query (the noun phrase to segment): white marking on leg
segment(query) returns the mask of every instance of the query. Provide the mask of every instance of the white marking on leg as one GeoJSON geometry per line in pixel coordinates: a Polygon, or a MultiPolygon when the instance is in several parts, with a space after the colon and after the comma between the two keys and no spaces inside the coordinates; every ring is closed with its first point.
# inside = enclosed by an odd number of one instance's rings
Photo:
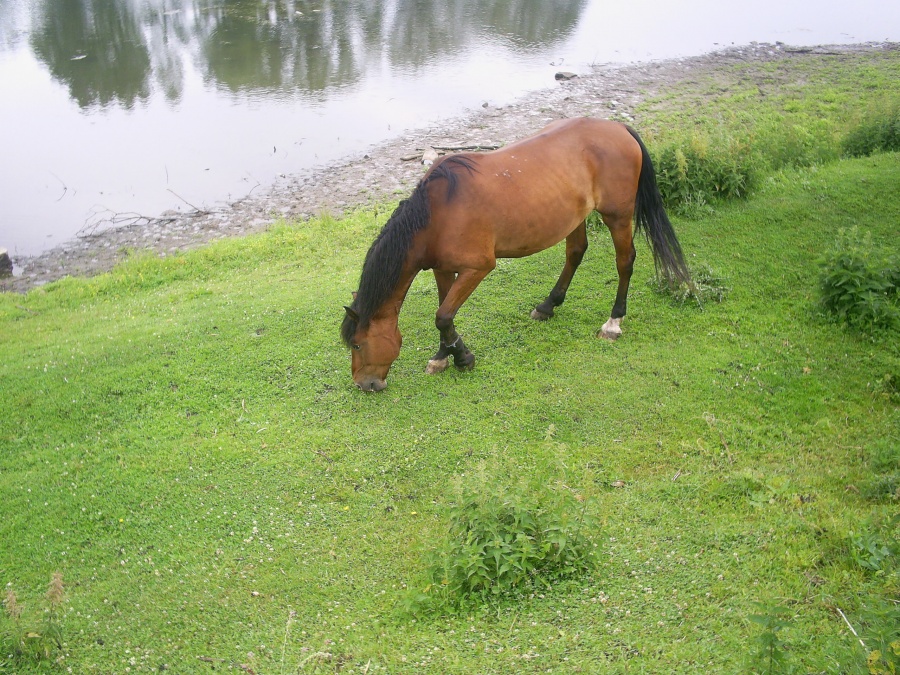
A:
{"type": "Polygon", "coordinates": [[[611,318],[601,327],[600,336],[606,339],[615,340],[621,336],[622,330],[620,326],[621,318],[611,318]]]}
{"type": "Polygon", "coordinates": [[[425,370],[426,374],[437,374],[442,372],[448,368],[449,364],[449,357],[441,359],[430,359],[425,370]]]}

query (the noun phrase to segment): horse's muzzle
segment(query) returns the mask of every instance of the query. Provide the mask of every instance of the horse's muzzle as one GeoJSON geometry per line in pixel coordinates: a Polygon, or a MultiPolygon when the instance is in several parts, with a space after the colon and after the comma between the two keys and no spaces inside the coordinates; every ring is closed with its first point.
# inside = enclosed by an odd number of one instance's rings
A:
{"type": "Polygon", "coordinates": [[[386,388],[387,384],[385,380],[372,377],[373,378],[368,378],[360,382],[356,382],[357,386],[363,391],[370,392],[379,392],[386,388]]]}

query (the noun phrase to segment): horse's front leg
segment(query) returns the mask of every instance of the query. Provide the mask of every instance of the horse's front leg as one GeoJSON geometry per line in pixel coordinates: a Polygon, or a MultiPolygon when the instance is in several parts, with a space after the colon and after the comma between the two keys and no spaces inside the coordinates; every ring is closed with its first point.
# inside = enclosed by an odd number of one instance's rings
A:
{"type": "Polygon", "coordinates": [[[434,272],[438,287],[440,305],[436,315],[435,324],[440,334],[440,343],[439,350],[428,363],[425,373],[434,374],[442,372],[449,366],[449,357],[453,357],[455,366],[463,371],[474,367],[474,355],[465,345],[454,324],[454,318],[459,309],[479,284],[492,269],[465,269],[457,275],[452,272],[436,270],[434,272]]]}
{"type": "MultiPolygon", "coordinates": [[[[450,352],[444,342],[444,337],[442,333],[438,351],[429,361],[426,367],[426,374],[436,374],[444,371],[449,365],[450,352]]],[[[450,290],[456,279],[456,274],[452,272],[441,271],[436,269],[433,271],[437,285],[439,300],[439,307],[443,305],[450,290]]]]}
{"type": "Polygon", "coordinates": [[[611,233],[616,254],[616,263],[619,280],[616,297],[611,313],[610,318],[601,328],[597,336],[612,340],[616,340],[622,333],[620,323],[627,310],[627,297],[636,253],[633,242],[632,222],[630,216],[608,216],[604,214],[604,221],[608,226],[611,233]]]}

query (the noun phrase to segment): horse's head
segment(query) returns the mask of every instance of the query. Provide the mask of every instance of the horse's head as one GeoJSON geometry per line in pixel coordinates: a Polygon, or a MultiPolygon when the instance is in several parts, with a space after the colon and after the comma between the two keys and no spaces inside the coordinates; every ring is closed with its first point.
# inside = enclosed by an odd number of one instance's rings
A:
{"type": "Polygon", "coordinates": [[[397,324],[396,317],[374,318],[362,329],[359,325],[359,317],[353,309],[345,306],[346,314],[344,322],[346,341],[351,350],[351,371],[354,382],[363,391],[381,391],[387,386],[386,379],[391,366],[399,355],[402,342],[402,338],[397,324]]]}

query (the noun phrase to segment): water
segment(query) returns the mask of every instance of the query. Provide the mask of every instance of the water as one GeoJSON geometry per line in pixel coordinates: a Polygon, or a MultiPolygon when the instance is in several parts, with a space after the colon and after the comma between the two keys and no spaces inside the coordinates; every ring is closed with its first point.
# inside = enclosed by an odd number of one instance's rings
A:
{"type": "Polygon", "coordinates": [[[796,45],[894,40],[900,37],[900,3],[762,0],[738,5],[715,0],[609,2],[605,0],[317,0],[0,0],[0,245],[15,255],[33,255],[97,227],[109,227],[112,214],[160,215],[164,210],[211,206],[263,190],[278,178],[349,155],[406,130],[460,114],[485,102],[503,105],[528,91],[553,85],[556,70],[584,70],[592,63],[628,62],[697,54],[733,44],[780,41],[796,45]]]}

